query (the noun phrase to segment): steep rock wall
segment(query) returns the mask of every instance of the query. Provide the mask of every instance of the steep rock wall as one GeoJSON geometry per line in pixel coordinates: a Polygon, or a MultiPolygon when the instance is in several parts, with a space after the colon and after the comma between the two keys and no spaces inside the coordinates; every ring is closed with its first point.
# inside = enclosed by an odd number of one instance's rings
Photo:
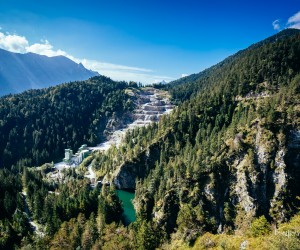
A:
{"type": "Polygon", "coordinates": [[[131,161],[127,161],[122,164],[113,175],[112,181],[117,188],[120,189],[134,190],[136,185],[136,178],[144,178],[148,173],[150,169],[154,167],[155,161],[159,160],[160,154],[159,147],[159,143],[154,143],[146,150],[139,154],[139,156],[131,161]]]}

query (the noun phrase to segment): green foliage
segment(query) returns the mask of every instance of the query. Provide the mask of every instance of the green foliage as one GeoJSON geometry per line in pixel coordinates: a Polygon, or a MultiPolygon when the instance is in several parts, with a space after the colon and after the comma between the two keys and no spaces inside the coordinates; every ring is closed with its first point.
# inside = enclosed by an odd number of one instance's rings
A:
{"type": "MultiPolygon", "coordinates": [[[[32,216],[39,224],[43,225],[43,230],[47,235],[41,240],[45,242],[50,239],[50,243],[51,249],[75,249],[80,246],[83,249],[91,249],[96,243],[101,245],[104,244],[98,241],[99,237],[104,237],[106,232],[108,225],[115,222],[120,223],[121,221],[123,210],[120,202],[113,187],[103,186],[101,191],[99,188],[91,189],[89,181],[75,178],[71,179],[69,178],[67,183],[56,184],[54,185],[42,178],[41,171],[34,168],[25,170],[22,176],[26,176],[26,182],[27,200],[32,216]]],[[[13,215],[13,230],[21,236],[23,236],[22,228],[27,234],[30,230],[25,227],[20,227],[21,223],[27,223],[27,217],[24,222],[18,211],[13,215]]],[[[35,244],[41,244],[36,239],[32,239],[35,244]]],[[[5,239],[5,235],[3,235],[3,240],[5,239]]]]}
{"type": "Polygon", "coordinates": [[[114,189],[111,188],[104,185],[103,187],[102,185],[102,191],[101,195],[99,199],[99,207],[98,212],[99,212],[105,215],[105,223],[109,224],[113,222],[114,221],[119,222],[121,219],[123,211],[121,203],[114,189]]]}
{"type": "Polygon", "coordinates": [[[74,82],[40,90],[32,90],[16,95],[11,95],[0,99],[0,167],[10,168],[12,164],[24,165],[29,166],[38,165],[62,158],[64,148],[68,148],[77,149],[81,144],[85,143],[93,145],[100,141],[103,137],[103,132],[106,126],[108,119],[113,116],[121,118],[126,111],[132,110],[133,106],[129,96],[124,93],[128,83],[122,82],[115,82],[103,76],[98,76],[82,82],[74,82]]]}
{"type": "Polygon", "coordinates": [[[298,63],[300,51],[299,30],[293,29],[289,29],[281,32],[270,38],[256,44],[231,56],[214,66],[197,74],[194,74],[170,83],[169,87],[174,99],[181,102],[208,90],[212,91],[221,90],[230,91],[232,96],[240,95],[244,96],[251,92],[260,92],[263,90],[268,90],[270,91],[278,86],[283,86],[291,82],[294,76],[299,73],[300,67],[298,63]],[[262,86],[262,82],[268,82],[269,86],[267,88],[262,86]]]}
{"type": "Polygon", "coordinates": [[[252,221],[250,230],[251,234],[253,237],[257,237],[266,235],[270,233],[271,229],[269,222],[266,220],[265,216],[262,216],[252,221]]]}
{"type": "Polygon", "coordinates": [[[178,229],[177,234],[177,238],[183,239],[184,241],[192,243],[196,238],[204,232],[204,228],[203,227],[205,218],[202,211],[200,207],[193,209],[190,205],[186,204],[181,207],[181,208],[178,214],[177,221],[178,229]]]}
{"type": "Polygon", "coordinates": [[[24,211],[24,205],[22,195],[21,196],[22,187],[20,175],[17,173],[12,172],[6,169],[0,169],[0,228],[0,249],[11,249],[14,244],[19,244],[21,240],[24,236],[28,235],[29,231],[29,225],[26,217],[22,211],[24,211]]]}
{"type": "Polygon", "coordinates": [[[0,169],[0,191],[1,189],[0,196],[0,220],[6,218],[11,218],[16,209],[19,208],[21,211],[23,207],[22,200],[20,193],[22,189],[21,180],[19,175],[10,171],[6,169],[0,169]]]}
{"type": "MultiPolygon", "coordinates": [[[[297,31],[290,36],[258,44],[197,75],[182,79],[182,83],[174,82],[169,87],[174,100],[180,104],[170,116],[163,117],[158,124],[154,124],[146,128],[138,128],[126,134],[123,145],[118,149],[113,147],[106,153],[96,155],[93,162],[100,176],[110,177],[120,166],[129,168],[137,176],[135,202],[138,214],[142,220],[162,226],[169,237],[175,232],[175,239],[183,238],[188,242],[193,242],[195,238],[205,232],[215,233],[219,231],[233,232],[237,228],[241,232],[247,231],[250,222],[256,214],[251,214],[247,220],[243,220],[243,209],[240,205],[235,190],[237,182],[237,165],[243,161],[241,171],[243,175],[248,194],[254,201],[258,214],[265,214],[276,220],[281,213],[276,207],[270,208],[269,201],[274,193],[274,184],[270,178],[263,179],[263,174],[258,163],[259,154],[257,148],[259,143],[267,156],[266,171],[270,177],[276,170],[276,151],[279,147],[285,147],[281,136],[298,127],[300,114],[295,108],[300,97],[297,93],[300,68],[294,64],[299,61],[300,43],[297,31]],[[289,72],[293,67],[293,74],[289,72]]],[[[286,209],[285,215],[289,217],[297,211],[298,203],[296,196],[299,195],[299,183],[292,181],[300,177],[298,172],[290,176],[289,197],[282,192],[278,198],[286,209]]],[[[288,163],[287,169],[293,169],[292,165],[288,163]]]]}
{"type": "MultiPolygon", "coordinates": [[[[299,128],[300,121],[299,102],[300,97],[299,88],[300,70],[299,66],[300,42],[298,32],[285,31],[275,39],[267,40],[238,53],[204,72],[172,83],[169,87],[174,100],[180,103],[171,115],[162,117],[158,124],[153,124],[146,128],[137,128],[127,133],[120,148],[113,147],[105,153],[100,152],[91,156],[82,166],[90,164],[98,171],[98,176],[110,178],[121,167],[127,167],[136,179],[135,205],[137,209],[137,221],[126,228],[121,225],[122,207],[113,187],[91,188],[87,180],[83,180],[74,171],[64,183],[54,184],[44,180],[45,170],[24,169],[22,176],[6,170],[0,170],[0,205],[3,212],[0,216],[0,245],[11,248],[15,239],[18,246],[21,240],[26,247],[47,245],[54,249],[113,249],[117,246],[121,249],[155,249],[168,240],[184,249],[194,244],[195,249],[219,248],[238,249],[243,242],[253,249],[271,247],[281,249],[295,249],[300,238],[294,232],[292,239],[284,238],[283,233],[275,239],[270,233],[270,225],[264,216],[255,219],[250,227],[248,223],[258,214],[263,214],[271,221],[278,222],[295,214],[299,208],[299,163],[291,160],[299,152],[288,146],[289,131],[299,128]],[[45,227],[46,236],[41,240],[34,239],[21,228],[27,224],[18,211],[24,211],[19,194],[22,188],[27,191],[27,198],[32,217],[45,227]],[[279,150],[287,149],[284,174],[288,175],[286,187],[279,190],[272,177],[278,175],[279,150]],[[220,234],[216,232],[235,232],[248,232],[254,237],[220,234]],[[247,197],[246,202],[241,202],[237,194],[241,190],[247,197]],[[262,155],[266,155],[264,164],[260,163],[262,155]],[[270,207],[272,197],[277,192],[277,196],[270,207]],[[236,184],[244,185],[246,191],[236,184]]],[[[115,115],[122,115],[132,106],[124,90],[128,85],[99,77],[84,83],[73,83],[52,88],[47,90],[31,91],[15,96],[10,96],[0,99],[0,148],[5,166],[18,162],[20,167],[29,163],[35,164],[58,157],[63,148],[93,142],[101,137],[107,119],[115,115]],[[13,151],[13,145],[21,145],[18,152],[13,151]]],[[[277,232],[285,232],[286,228],[297,233],[299,221],[297,217],[288,224],[281,224],[277,232]]]]}
{"type": "Polygon", "coordinates": [[[144,221],[140,223],[136,237],[137,245],[137,249],[142,250],[151,250],[156,248],[158,241],[157,242],[155,231],[149,222],[144,221]]]}
{"type": "MultiPolygon", "coordinates": [[[[273,249],[276,250],[295,250],[299,249],[300,241],[299,234],[300,222],[299,220],[300,216],[296,214],[289,222],[285,223],[279,224],[277,229],[271,233],[266,234],[255,237],[247,236],[243,236],[228,234],[214,234],[207,233],[197,238],[195,244],[191,246],[186,245],[184,241],[180,240],[174,240],[170,243],[163,246],[161,249],[178,249],[183,250],[192,249],[190,250],[209,249],[215,250],[220,249],[241,249],[244,245],[244,249],[265,250],[273,249]]],[[[259,218],[256,220],[260,220],[259,218]]]]}

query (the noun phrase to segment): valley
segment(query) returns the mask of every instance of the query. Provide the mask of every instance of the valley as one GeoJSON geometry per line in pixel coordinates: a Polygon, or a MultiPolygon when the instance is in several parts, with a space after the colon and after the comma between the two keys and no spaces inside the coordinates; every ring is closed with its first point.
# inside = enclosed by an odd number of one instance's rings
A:
{"type": "Polygon", "coordinates": [[[167,84],[155,84],[146,88],[135,82],[117,82],[103,76],[97,76],[82,82],[73,82],[46,89],[29,91],[0,98],[0,249],[141,249],[145,250],[228,249],[299,249],[300,165],[300,30],[286,29],[231,56],[204,71],[180,78],[167,84]]]}
{"type": "MultiPolygon", "coordinates": [[[[171,104],[169,95],[166,91],[148,87],[136,90],[128,90],[128,94],[133,97],[135,104],[135,108],[131,113],[127,115],[131,117],[131,123],[126,124],[119,126],[112,118],[107,124],[115,124],[109,128],[110,132],[107,136],[107,140],[93,147],[85,147],[90,153],[100,151],[105,152],[113,146],[117,147],[121,144],[126,132],[140,127],[145,127],[149,125],[154,122],[158,122],[161,116],[169,114],[175,106],[171,104]]],[[[65,169],[71,168],[78,167],[82,161],[82,159],[79,159],[79,154],[71,156],[69,162],[64,162],[64,161],[54,164],[54,167],[57,171],[50,175],[51,178],[60,180],[62,177],[61,171],[65,169]]],[[[85,175],[85,177],[90,179],[93,184],[95,183],[96,175],[90,164],[88,167],[88,174],[85,175]]]]}
{"type": "MultiPolygon", "coordinates": [[[[154,122],[158,122],[163,115],[170,114],[174,107],[171,103],[169,94],[165,90],[160,90],[150,87],[145,87],[140,89],[128,89],[127,94],[131,96],[134,100],[136,108],[129,115],[132,122],[121,126],[118,126],[114,120],[108,121],[108,124],[115,124],[112,128],[110,126],[110,134],[107,136],[108,140],[101,143],[94,147],[87,147],[83,145],[81,146],[91,153],[101,152],[105,152],[111,148],[112,146],[117,147],[121,144],[126,133],[129,131],[137,128],[146,127],[154,122]]],[[[48,175],[50,179],[59,182],[63,180],[65,170],[71,168],[78,168],[83,159],[80,157],[80,153],[75,154],[77,155],[70,156],[70,162],[62,161],[53,165],[56,170],[52,170],[48,175]]],[[[130,192],[121,190],[118,190],[117,193],[123,204],[124,213],[123,214],[126,226],[135,220],[135,211],[132,202],[134,198],[134,192],[130,192]]],[[[110,182],[101,180],[97,182],[97,175],[93,168],[92,163],[87,167],[87,171],[83,177],[90,179],[91,187],[95,188],[98,185],[108,185],[110,182]]]]}

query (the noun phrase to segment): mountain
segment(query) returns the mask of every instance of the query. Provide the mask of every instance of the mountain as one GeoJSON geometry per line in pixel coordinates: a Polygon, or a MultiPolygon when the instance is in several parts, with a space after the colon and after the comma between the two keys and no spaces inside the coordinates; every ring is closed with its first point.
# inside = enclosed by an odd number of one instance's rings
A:
{"type": "Polygon", "coordinates": [[[32,53],[23,54],[15,53],[0,49],[0,96],[12,93],[19,93],[25,90],[39,88],[44,88],[66,82],[74,81],[85,80],[91,77],[99,75],[98,73],[86,69],[82,64],[78,64],[63,56],[49,57],[32,53]]]}
{"type": "MultiPolygon", "coordinates": [[[[93,165],[98,171],[99,178],[112,183],[119,189],[135,189],[135,198],[134,202],[138,217],[137,223],[153,233],[149,238],[165,234],[167,239],[171,239],[171,246],[177,250],[176,243],[192,245],[199,236],[204,236],[198,240],[205,240],[205,233],[215,234],[224,233],[253,237],[268,235],[271,231],[271,224],[279,224],[287,221],[299,212],[300,179],[300,56],[300,30],[286,30],[270,38],[239,52],[207,70],[170,83],[168,88],[178,106],[172,114],[163,118],[157,125],[135,131],[126,137],[124,145],[117,151],[96,155],[94,161],[102,163],[93,165]],[[258,233],[251,225],[258,225],[258,233]]],[[[276,242],[269,242],[271,249],[281,249],[285,247],[275,247],[276,242]]],[[[156,240],[152,248],[159,245],[156,240]]]]}
{"type": "MultiPolygon", "coordinates": [[[[282,53],[288,52],[282,48],[277,51],[274,47],[291,37],[299,37],[300,31],[297,29],[286,29],[264,40],[252,45],[245,49],[240,51],[217,64],[201,72],[184,77],[169,83],[170,91],[177,102],[181,102],[194,96],[195,96],[202,90],[210,85],[216,85],[216,77],[221,80],[221,84],[226,80],[239,81],[240,86],[239,88],[245,92],[249,91],[250,82],[263,82],[264,78],[269,79],[271,83],[280,81],[283,82],[287,79],[275,79],[278,74],[277,70],[283,70],[285,71],[280,73],[285,77],[296,74],[293,72],[298,72],[300,67],[299,62],[300,58],[299,53],[299,48],[295,45],[291,46],[291,55],[287,56],[282,53]],[[229,76],[230,78],[233,72],[236,79],[228,79],[229,76]],[[256,60],[260,60],[261,65],[257,64],[256,60]],[[285,61],[280,61],[281,57],[285,61]],[[269,47],[273,47],[270,51],[269,47]]],[[[256,84],[251,84],[252,88],[259,86],[256,84]]]]}
{"type": "MultiPolygon", "coordinates": [[[[169,90],[173,100],[177,105],[173,112],[149,126],[135,129],[124,136],[123,143],[104,152],[94,152],[76,169],[65,169],[62,183],[46,177],[53,165],[47,164],[37,168],[27,168],[28,164],[51,158],[46,154],[60,147],[91,142],[96,138],[98,129],[102,132],[107,120],[114,116],[124,119],[126,112],[131,110],[132,86],[97,77],[84,82],[65,84],[48,89],[30,91],[0,99],[0,148],[3,152],[6,167],[0,170],[0,227],[0,248],[69,249],[234,249],[299,249],[300,163],[300,31],[289,29],[245,49],[204,71],[158,87],[169,90]],[[126,227],[122,225],[122,208],[116,189],[135,191],[134,205],[136,212],[136,221],[126,227]],[[95,171],[99,186],[95,187],[84,177],[87,169],[95,171]],[[31,219],[41,228],[35,231],[29,225],[31,219]]],[[[143,92],[138,88],[133,92],[143,92]]]]}

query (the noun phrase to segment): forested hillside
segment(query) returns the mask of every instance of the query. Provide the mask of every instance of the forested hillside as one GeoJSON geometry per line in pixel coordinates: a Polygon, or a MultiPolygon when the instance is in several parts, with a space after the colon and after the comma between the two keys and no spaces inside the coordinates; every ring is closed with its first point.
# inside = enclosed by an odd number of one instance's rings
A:
{"type": "Polygon", "coordinates": [[[232,95],[244,95],[253,91],[262,92],[265,90],[271,90],[279,86],[288,84],[294,76],[299,72],[300,67],[299,62],[300,58],[298,41],[299,30],[295,29],[287,29],[275,35],[255,44],[244,50],[240,51],[234,55],[229,57],[223,61],[197,74],[193,74],[169,83],[170,91],[176,101],[188,100],[191,96],[197,96],[200,91],[209,87],[222,89],[223,86],[233,92],[232,95]],[[264,81],[268,81],[268,86],[263,85],[264,81]]]}
{"type": "Polygon", "coordinates": [[[10,168],[12,164],[17,164],[20,166],[37,166],[47,162],[55,161],[63,157],[64,149],[67,148],[76,149],[83,143],[94,145],[103,139],[103,133],[110,118],[117,117],[122,120],[124,113],[133,109],[133,104],[129,96],[125,94],[125,90],[128,84],[124,82],[115,82],[103,76],[98,76],[86,81],[74,82],[40,90],[30,90],[18,95],[10,95],[0,99],[0,168],[10,168]]]}
{"type": "MultiPolygon", "coordinates": [[[[107,152],[94,152],[78,168],[65,170],[64,177],[59,184],[46,178],[52,164],[46,164],[37,168],[25,168],[20,172],[15,169],[0,169],[1,190],[0,199],[0,234],[0,248],[49,249],[293,249],[299,249],[300,161],[300,30],[285,30],[275,36],[249,47],[205,71],[177,81],[167,86],[174,100],[178,105],[170,115],[164,116],[158,123],[128,131],[121,147],[111,147],[107,152]],[[125,227],[123,223],[121,204],[114,188],[135,190],[134,204],[137,215],[136,221],[125,227]],[[101,184],[99,188],[93,188],[84,176],[87,166],[92,166],[96,171],[97,179],[101,184]],[[31,218],[41,225],[42,230],[33,229],[31,218]],[[27,205],[31,212],[30,216],[25,213],[27,205]]],[[[43,114],[44,110],[49,110],[57,89],[60,100],[55,107],[62,106],[62,112],[57,114],[55,119],[46,115],[32,118],[30,126],[40,130],[40,124],[47,125],[42,134],[49,128],[49,133],[63,142],[61,148],[93,141],[100,136],[93,127],[102,128],[101,122],[111,116],[113,111],[123,114],[133,106],[124,92],[125,83],[116,83],[104,78],[92,78],[89,82],[64,85],[48,90],[23,93],[24,96],[44,96],[47,104],[38,110],[43,114]],[[70,111],[69,124],[63,122],[70,111]],[[56,132],[61,125],[64,130],[63,134],[56,132]],[[82,121],[89,122],[83,128],[82,121]],[[110,84],[99,83],[108,80],[110,84]]],[[[5,162],[16,158],[8,157],[12,151],[7,140],[14,142],[25,126],[21,122],[27,118],[22,105],[16,105],[24,101],[19,95],[1,99],[2,105],[8,107],[2,117],[6,121],[0,124],[12,127],[7,134],[0,134],[6,141],[4,148],[5,162]],[[17,125],[10,122],[10,117],[17,119],[19,113],[23,114],[17,125]]],[[[15,141],[25,148],[36,142],[49,142],[48,137],[41,139],[30,130],[30,143],[15,141]]],[[[26,111],[31,115],[44,99],[27,98],[36,101],[26,111]]],[[[26,163],[39,164],[45,158],[29,159],[26,163]]],[[[24,160],[17,164],[24,167],[24,160]]]]}
{"type": "Polygon", "coordinates": [[[110,180],[119,188],[136,188],[135,205],[141,220],[148,223],[154,232],[159,229],[166,233],[166,239],[182,240],[192,244],[196,238],[206,232],[217,233],[225,232],[245,235],[250,232],[250,223],[256,218],[262,216],[267,219],[267,224],[283,222],[298,213],[300,189],[298,181],[300,174],[299,170],[300,144],[300,108],[299,104],[300,96],[300,42],[299,31],[288,30],[278,34],[276,39],[269,39],[240,52],[197,76],[192,76],[193,82],[175,83],[169,87],[173,97],[178,103],[182,102],[172,114],[147,129],[142,128],[134,131],[126,137],[126,143],[118,150],[113,148],[106,155],[100,154],[96,157],[98,163],[99,177],[110,180]],[[136,187],[127,185],[139,177],[136,187]]]}

